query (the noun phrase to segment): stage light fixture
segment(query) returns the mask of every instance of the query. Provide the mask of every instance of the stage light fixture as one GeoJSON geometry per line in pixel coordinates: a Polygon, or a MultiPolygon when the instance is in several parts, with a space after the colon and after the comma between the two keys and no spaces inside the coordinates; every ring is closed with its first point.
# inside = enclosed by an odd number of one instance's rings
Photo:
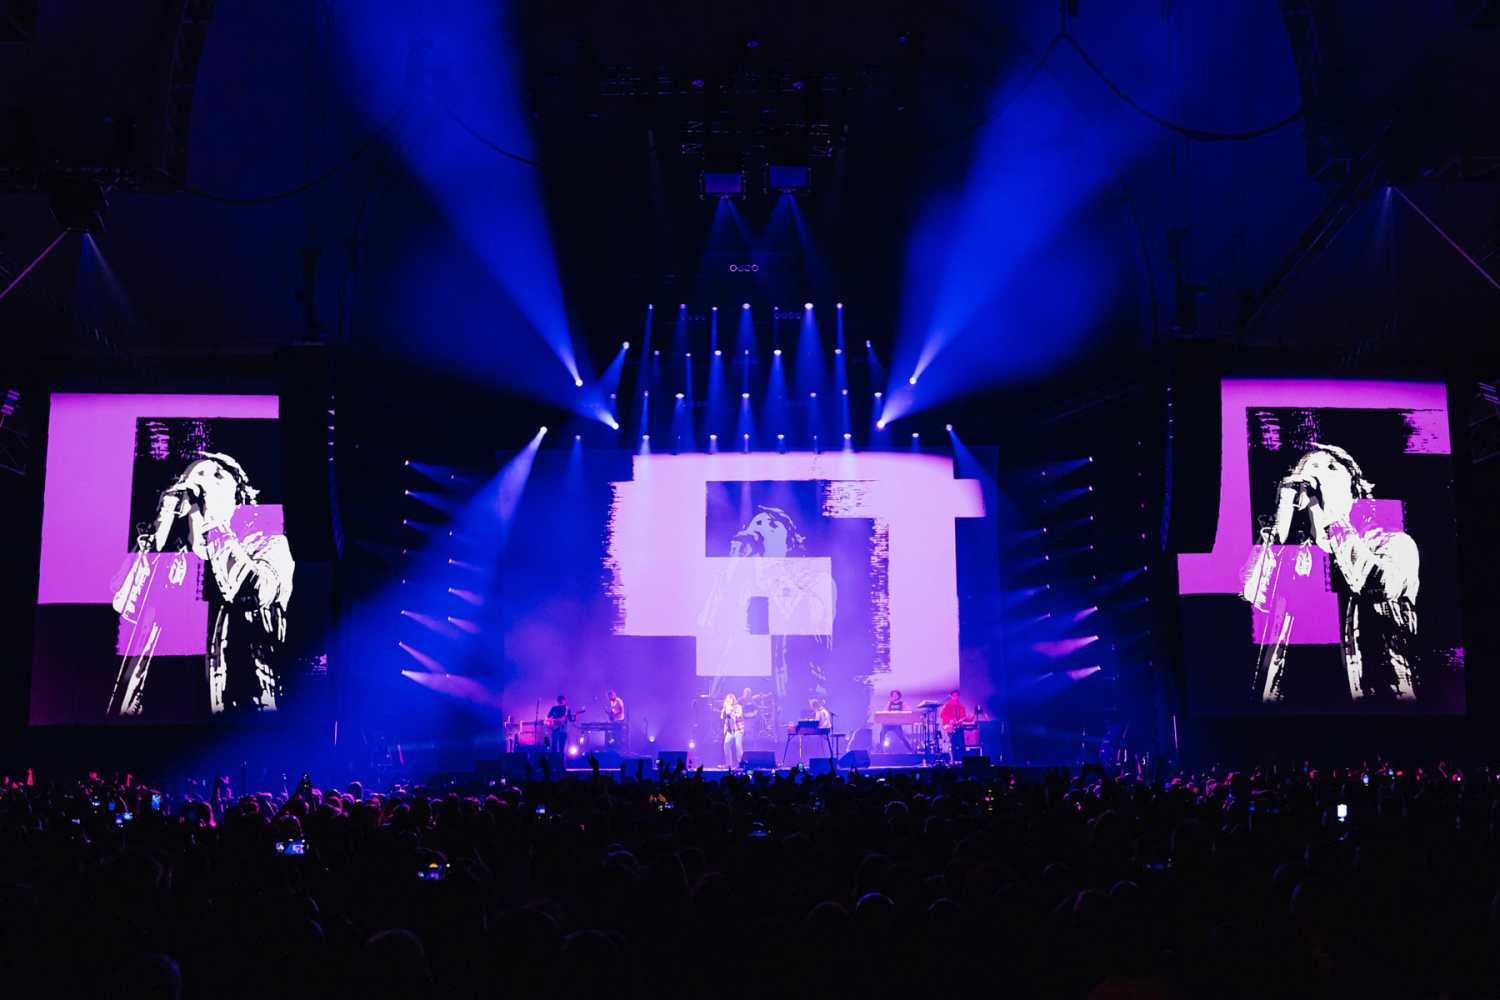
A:
{"type": "Polygon", "coordinates": [[[679,308],[681,310],[685,310],[687,307],[685,303],[680,303],[679,308]]]}
{"type": "Polygon", "coordinates": [[[712,433],[708,436],[710,441],[717,441],[717,435],[712,433]]]}
{"type": "Polygon", "coordinates": [[[715,171],[703,170],[700,175],[701,191],[703,197],[716,196],[721,199],[742,198],[745,191],[745,181],[743,171],[715,171]]]}
{"type": "Polygon", "coordinates": [[[545,435],[549,429],[545,425],[540,427],[539,432],[541,435],[545,435]]]}
{"type": "Polygon", "coordinates": [[[836,309],[841,310],[845,307],[841,301],[836,304],[836,309]]]}
{"type": "Polygon", "coordinates": [[[675,398],[679,401],[684,400],[684,393],[679,392],[675,394],[675,398]]]}
{"type": "Polygon", "coordinates": [[[915,440],[919,438],[919,433],[917,432],[913,432],[911,436],[913,440],[915,440]]]}
{"type": "Polygon", "coordinates": [[[777,436],[777,440],[779,441],[784,440],[784,434],[778,432],[777,436]]]}
{"type": "Polygon", "coordinates": [[[751,308],[751,304],[747,302],[742,303],[742,310],[748,310],[751,308]]]}
{"type": "Polygon", "coordinates": [[[627,341],[622,343],[622,350],[628,351],[630,348],[630,342],[627,341]]]}
{"type": "Polygon", "coordinates": [[[848,389],[846,388],[841,390],[841,395],[846,396],[848,395],[848,389]]]}
{"type": "Polygon", "coordinates": [[[953,425],[950,423],[945,424],[945,430],[950,433],[953,432],[953,425]]]}
{"type": "Polygon", "coordinates": [[[722,357],[722,351],[717,348],[714,352],[714,357],[722,357]]]}
{"type": "Polygon", "coordinates": [[[717,306],[715,305],[716,306],[711,306],[711,311],[713,312],[717,312],[717,306]]]}
{"type": "Polygon", "coordinates": [[[834,352],[836,356],[844,354],[842,348],[836,348],[834,352]]]}
{"type": "Polygon", "coordinates": [[[575,442],[580,442],[581,440],[581,434],[575,434],[575,442]]]}
{"type": "Polygon", "coordinates": [[[844,440],[851,440],[852,434],[846,431],[843,435],[844,440]]]}
{"type": "Polygon", "coordinates": [[[817,399],[817,393],[814,391],[809,393],[809,397],[813,399],[817,399]]]}
{"type": "Polygon", "coordinates": [[[654,309],[654,304],[648,303],[648,311],[650,311],[654,309]]]}
{"type": "Polygon", "coordinates": [[[686,352],[684,356],[687,360],[692,358],[692,356],[691,352],[686,352]]]}
{"type": "Polygon", "coordinates": [[[581,388],[584,384],[583,379],[575,377],[574,384],[575,382],[575,386],[581,388]]]}
{"type": "Polygon", "coordinates": [[[873,395],[876,400],[882,398],[883,394],[882,392],[876,391],[873,395]]]}
{"type": "Polygon", "coordinates": [[[913,386],[916,385],[918,380],[916,374],[910,376],[908,380],[908,384],[913,386]]]}
{"type": "Polygon", "coordinates": [[[647,442],[651,439],[649,434],[642,434],[642,440],[647,442]]]}
{"type": "Polygon", "coordinates": [[[750,393],[744,392],[741,396],[742,400],[750,400],[750,393]]]}
{"type": "Polygon", "coordinates": [[[885,430],[885,423],[882,419],[876,422],[876,430],[885,430]]]}
{"type": "Polygon", "coordinates": [[[814,306],[815,305],[811,302],[804,302],[804,308],[807,312],[813,310],[814,306]]]}
{"type": "Polygon", "coordinates": [[[659,357],[660,355],[660,350],[658,349],[653,351],[653,356],[655,357],[659,357]]]}
{"type": "Polygon", "coordinates": [[[780,348],[773,350],[773,356],[779,357],[783,354],[780,348]]]}

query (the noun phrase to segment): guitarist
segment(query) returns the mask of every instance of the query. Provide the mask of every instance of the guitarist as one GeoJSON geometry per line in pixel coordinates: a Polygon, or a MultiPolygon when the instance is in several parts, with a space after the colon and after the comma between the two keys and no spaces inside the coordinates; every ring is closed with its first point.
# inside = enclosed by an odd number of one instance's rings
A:
{"type": "Polygon", "coordinates": [[[552,752],[559,753],[565,752],[567,740],[567,727],[574,720],[575,714],[569,710],[566,695],[558,694],[557,703],[549,708],[546,719],[550,732],[550,747],[552,752]]]}
{"type": "Polygon", "coordinates": [[[965,742],[965,733],[975,722],[976,716],[967,712],[960,700],[960,692],[954,689],[941,709],[939,715],[940,724],[950,740],[951,755],[955,760],[962,755],[965,742]]]}

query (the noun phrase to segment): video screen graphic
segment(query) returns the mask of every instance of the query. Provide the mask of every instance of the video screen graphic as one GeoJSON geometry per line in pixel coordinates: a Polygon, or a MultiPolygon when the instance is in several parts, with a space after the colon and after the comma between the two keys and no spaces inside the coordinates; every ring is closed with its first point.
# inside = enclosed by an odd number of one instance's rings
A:
{"type": "Polygon", "coordinates": [[[913,704],[960,687],[961,665],[983,659],[969,679],[985,686],[992,624],[984,617],[998,605],[995,523],[986,493],[994,481],[959,476],[952,457],[911,453],[795,453],[645,454],[580,452],[577,456],[539,454],[505,554],[503,598],[507,657],[517,671],[508,700],[549,705],[560,691],[599,716],[609,689],[623,695],[637,724],[649,717],[649,732],[686,732],[693,711],[705,712],[713,729],[725,694],[751,695],[746,739],[754,741],[758,728],[808,718],[812,699],[831,708],[839,731],[859,730],[894,687],[913,704]]]}
{"type": "Polygon", "coordinates": [[[288,694],[288,671],[282,661],[297,569],[282,520],[277,399],[267,396],[54,394],[51,401],[33,666],[30,722],[35,725],[137,722],[181,723],[279,710],[288,694]]]}
{"type": "Polygon", "coordinates": [[[1203,712],[1388,713],[1463,713],[1465,705],[1452,463],[1445,389],[1440,383],[1228,380],[1223,382],[1219,515],[1213,551],[1178,555],[1184,645],[1192,703],[1203,712]]]}

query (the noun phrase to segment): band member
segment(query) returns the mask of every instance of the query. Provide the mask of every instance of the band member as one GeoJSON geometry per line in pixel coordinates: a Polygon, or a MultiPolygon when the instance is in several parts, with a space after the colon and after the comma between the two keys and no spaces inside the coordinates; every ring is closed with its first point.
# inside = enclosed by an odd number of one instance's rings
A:
{"type": "Polygon", "coordinates": [[[821,701],[815,698],[810,700],[809,704],[811,712],[810,718],[816,721],[820,729],[832,729],[831,713],[821,701]]]}
{"type": "MultiPolygon", "coordinates": [[[[882,727],[877,741],[883,750],[890,748],[892,739],[899,739],[908,753],[914,752],[907,738],[903,726],[886,724],[882,727]]],[[[901,690],[891,690],[885,711],[890,712],[904,711],[904,701],[901,690]]]]}
{"type": "Polygon", "coordinates": [[[561,753],[565,751],[567,742],[567,726],[573,719],[573,713],[569,710],[566,695],[558,694],[557,703],[549,708],[546,720],[550,730],[550,748],[552,752],[561,753]]]}
{"type": "Polygon", "coordinates": [[[940,725],[949,737],[951,754],[956,758],[961,755],[965,742],[965,731],[975,722],[975,716],[967,712],[960,700],[960,692],[954,689],[940,710],[939,717],[940,725]]]}
{"type": "Polygon", "coordinates": [[[721,719],[723,727],[723,745],[725,766],[732,770],[739,767],[743,757],[743,732],[744,728],[743,709],[733,693],[729,692],[725,696],[721,710],[721,719]]]}
{"type": "Polygon", "coordinates": [[[210,712],[276,711],[280,685],[275,665],[286,637],[286,610],[290,599],[295,566],[285,535],[263,529],[255,490],[238,461],[225,454],[203,453],[162,493],[155,522],[143,527],[137,538],[137,551],[115,594],[113,605],[128,633],[126,652],[110,700],[108,715],[140,715],[148,672],[162,629],[171,625],[158,612],[167,605],[157,603],[169,589],[187,587],[189,555],[208,567],[202,578],[202,595],[209,605],[209,630],[205,660],[210,712]]]}
{"type": "Polygon", "coordinates": [[[1278,499],[1274,522],[1262,524],[1260,545],[1248,569],[1243,597],[1266,615],[1260,640],[1261,650],[1253,682],[1255,696],[1268,704],[1283,700],[1288,681],[1295,685],[1300,678],[1288,678],[1287,649],[1296,637],[1305,596],[1325,592],[1322,574],[1313,572],[1313,548],[1322,551],[1330,562],[1327,583],[1337,596],[1340,619],[1340,651],[1351,701],[1375,697],[1407,702],[1417,700],[1412,658],[1417,628],[1415,605],[1419,588],[1420,553],[1410,536],[1378,524],[1372,486],[1347,450],[1315,442],[1278,485],[1278,499]]]}
{"type": "Polygon", "coordinates": [[[606,696],[606,718],[611,727],[609,734],[609,741],[611,745],[618,744],[624,742],[626,727],[626,718],[625,703],[614,690],[609,690],[606,696]]]}

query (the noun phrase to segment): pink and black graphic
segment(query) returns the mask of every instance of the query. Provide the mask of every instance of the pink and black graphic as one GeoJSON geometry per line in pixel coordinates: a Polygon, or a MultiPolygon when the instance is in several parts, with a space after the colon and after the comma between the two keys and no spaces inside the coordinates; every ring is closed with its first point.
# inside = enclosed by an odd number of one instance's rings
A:
{"type": "Polygon", "coordinates": [[[32,724],[100,723],[114,721],[191,722],[226,714],[276,711],[285,691],[277,666],[285,639],[295,566],[283,528],[279,483],[277,403],[274,397],[55,394],[51,405],[31,707],[32,724]]]}
{"type": "Polygon", "coordinates": [[[914,702],[946,696],[967,675],[981,688],[987,681],[998,599],[996,524],[988,493],[994,481],[959,476],[952,456],[892,452],[631,454],[581,451],[573,455],[538,454],[506,546],[498,607],[484,609],[502,620],[508,671],[507,698],[528,706],[567,691],[571,703],[600,714],[608,689],[623,695],[642,737],[685,742],[693,732],[705,746],[719,744],[725,695],[734,693],[743,705],[746,746],[769,746],[774,726],[807,717],[814,697],[834,713],[838,731],[857,732],[894,687],[914,702]]]}
{"type": "Polygon", "coordinates": [[[771,678],[776,695],[798,704],[829,691],[830,673],[873,678],[908,691],[937,693],[957,685],[959,668],[959,617],[955,521],[986,515],[979,482],[954,478],[952,459],[928,455],[832,453],[636,456],[632,480],[615,483],[608,535],[609,585],[619,609],[619,635],[693,637],[697,676],[714,678],[771,678]],[[682,526],[664,534],[659,525],[682,526]]]}
{"type": "Polygon", "coordinates": [[[1435,383],[1233,380],[1223,382],[1220,512],[1213,551],[1179,555],[1179,589],[1184,601],[1183,635],[1195,704],[1205,711],[1286,710],[1305,712],[1377,711],[1462,712],[1464,707],[1453,488],[1445,390],[1435,383]]]}

